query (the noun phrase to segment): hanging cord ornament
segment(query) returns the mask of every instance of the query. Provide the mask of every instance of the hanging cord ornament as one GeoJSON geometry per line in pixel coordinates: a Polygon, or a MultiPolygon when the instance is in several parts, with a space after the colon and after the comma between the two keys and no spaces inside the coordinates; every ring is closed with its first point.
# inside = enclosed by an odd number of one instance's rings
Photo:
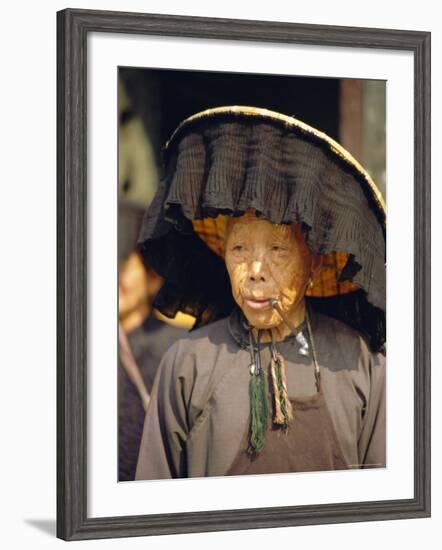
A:
{"type": "Polygon", "coordinates": [[[255,354],[255,344],[251,327],[249,327],[249,348],[251,359],[250,372],[251,376],[250,381],[251,426],[250,427],[250,444],[248,449],[250,453],[258,453],[264,448],[265,436],[267,430],[269,417],[269,408],[268,385],[266,375],[261,365],[260,346],[260,329],[258,334],[255,354]]]}
{"type": "MultiPolygon", "coordinates": [[[[299,331],[293,326],[284,313],[279,305],[278,300],[273,297],[270,301],[273,308],[277,311],[288,328],[295,336],[297,341],[300,345],[299,353],[305,356],[309,355],[310,347],[308,342],[301,331],[299,331]]],[[[315,372],[315,378],[317,390],[319,393],[321,385],[319,364],[317,358],[317,356],[310,319],[310,306],[307,302],[306,311],[306,321],[312,353],[315,372]]]]}
{"type": "Polygon", "coordinates": [[[272,331],[269,330],[271,341],[270,347],[272,356],[271,363],[271,372],[273,388],[274,411],[273,422],[287,430],[290,421],[293,419],[293,411],[291,401],[288,399],[285,363],[283,356],[278,352],[276,348],[272,331]]]}
{"type": "MultiPolygon", "coordinates": [[[[250,439],[248,451],[253,454],[260,453],[264,446],[266,433],[268,428],[270,408],[269,403],[269,389],[266,374],[262,368],[260,350],[260,343],[261,331],[259,330],[256,344],[253,336],[252,327],[247,326],[249,337],[249,350],[251,359],[250,370],[250,392],[251,414],[250,439]]],[[[288,396],[285,362],[283,356],[277,351],[272,332],[270,330],[271,343],[270,347],[272,356],[271,363],[271,371],[274,401],[273,423],[287,429],[293,418],[293,408],[288,396]]],[[[309,306],[306,310],[306,321],[312,353],[315,372],[315,379],[318,393],[320,389],[320,373],[310,320],[309,306]]],[[[301,355],[308,355],[310,347],[302,332],[302,339],[298,339],[299,332],[281,315],[284,321],[301,345],[301,349],[308,351],[301,355]]]]}
{"type": "Polygon", "coordinates": [[[278,300],[275,298],[271,298],[270,301],[271,306],[276,310],[286,325],[289,329],[295,336],[298,343],[300,345],[299,354],[305,356],[309,356],[309,345],[302,331],[298,331],[292,324],[287,317],[280,306],[278,300]]]}
{"type": "Polygon", "coordinates": [[[316,349],[313,336],[313,332],[311,327],[310,316],[310,307],[307,303],[306,314],[306,320],[307,328],[311,345],[313,360],[315,372],[315,377],[317,392],[320,392],[321,386],[321,381],[319,363],[318,364],[316,349]]]}

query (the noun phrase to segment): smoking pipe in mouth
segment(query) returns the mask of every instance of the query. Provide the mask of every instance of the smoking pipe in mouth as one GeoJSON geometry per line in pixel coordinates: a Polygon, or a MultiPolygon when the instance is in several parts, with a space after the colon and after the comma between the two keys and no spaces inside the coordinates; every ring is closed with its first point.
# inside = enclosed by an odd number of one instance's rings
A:
{"type": "Polygon", "coordinates": [[[296,338],[296,340],[300,346],[299,353],[304,356],[309,356],[309,345],[302,331],[298,331],[292,324],[287,317],[280,306],[278,300],[275,298],[270,298],[269,302],[272,307],[277,311],[283,321],[292,333],[296,338]]]}

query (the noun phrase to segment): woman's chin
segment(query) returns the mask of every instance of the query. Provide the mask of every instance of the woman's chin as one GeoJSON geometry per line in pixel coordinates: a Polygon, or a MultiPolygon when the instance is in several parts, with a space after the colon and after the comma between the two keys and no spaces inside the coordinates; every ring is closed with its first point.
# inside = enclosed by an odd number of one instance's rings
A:
{"type": "Polygon", "coordinates": [[[243,312],[249,323],[252,327],[259,329],[270,329],[274,328],[280,324],[281,320],[272,310],[268,311],[259,311],[251,310],[248,308],[244,308],[243,312]]]}

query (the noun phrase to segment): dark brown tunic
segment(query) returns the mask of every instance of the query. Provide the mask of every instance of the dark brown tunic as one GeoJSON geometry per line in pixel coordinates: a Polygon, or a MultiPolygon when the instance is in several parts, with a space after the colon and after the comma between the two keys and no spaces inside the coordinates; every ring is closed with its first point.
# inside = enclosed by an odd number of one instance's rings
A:
{"type": "MultiPolygon", "coordinates": [[[[135,479],[155,479],[230,475],[254,472],[245,454],[250,416],[249,386],[250,374],[250,357],[247,347],[247,335],[236,314],[196,331],[187,338],[176,342],[164,356],[154,383],[151,402],[146,416],[135,479]]],[[[277,344],[278,351],[285,357],[288,394],[294,406],[294,419],[289,429],[290,439],[273,439],[281,434],[269,432],[264,449],[265,464],[257,473],[277,473],[283,471],[325,470],[343,468],[385,467],[385,359],[383,355],[370,352],[363,338],[346,325],[320,314],[313,314],[311,322],[321,375],[321,393],[317,393],[312,358],[299,355],[297,342],[292,336],[277,344]],[[304,435],[313,432],[317,435],[310,439],[304,435]],[[304,434],[301,441],[296,435],[300,430],[304,434]],[[318,416],[318,402],[322,411],[318,416]],[[295,427],[297,412],[299,423],[295,427]],[[302,413],[302,401],[306,404],[302,413]]],[[[264,344],[261,354],[263,366],[270,364],[270,349],[264,344]]]]}

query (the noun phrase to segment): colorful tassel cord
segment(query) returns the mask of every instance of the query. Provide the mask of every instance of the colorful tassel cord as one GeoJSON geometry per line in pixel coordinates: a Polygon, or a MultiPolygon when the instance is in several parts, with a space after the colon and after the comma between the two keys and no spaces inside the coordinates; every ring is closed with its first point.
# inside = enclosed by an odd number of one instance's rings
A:
{"type": "MultiPolygon", "coordinates": [[[[249,452],[258,453],[263,449],[265,441],[265,435],[268,428],[270,408],[269,391],[266,373],[261,367],[260,346],[260,331],[258,331],[258,339],[255,352],[255,344],[251,328],[249,326],[249,335],[251,362],[250,369],[251,374],[250,385],[251,419],[249,452]]],[[[273,423],[286,431],[293,419],[294,413],[292,404],[288,397],[285,360],[282,355],[277,351],[272,332],[269,330],[271,342],[270,346],[271,354],[270,372],[272,381],[273,405],[273,423]]],[[[320,371],[315,348],[310,320],[310,315],[307,308],[306,315],[307,326],[312,350],[317,388],[320,392],[320,371]]]]}
{"type": "Polygon", "coordinates": [[[285,363],[283,356],[277,352],[272,340],[272,349],[271,371],[273,390],[273,395],[274,409],[273,422],[287,430],[290,422],[293,418],[293,408],[287,394],[287,385],[285,363]]]}
{"type": "MultiPolygon", "coordinates": [[[[258,330],[258,340],[255,354],[255,344],[251,329],[249,335],[251,362],[250,395],[251,417],[249,453],[257,454],[263,449],[269,422],[270,410],[269,390],[266,373],[261,367],[260,344],[260,334],[258,330]]],[[[271,346],[271,352],[272,356],[270,369],[273,393],[273,423],[286,430],[293,417],[293,409],[287,393],[287,385],[285,363],[283,356],[277,351],[272,337],[271,346]]]]}

